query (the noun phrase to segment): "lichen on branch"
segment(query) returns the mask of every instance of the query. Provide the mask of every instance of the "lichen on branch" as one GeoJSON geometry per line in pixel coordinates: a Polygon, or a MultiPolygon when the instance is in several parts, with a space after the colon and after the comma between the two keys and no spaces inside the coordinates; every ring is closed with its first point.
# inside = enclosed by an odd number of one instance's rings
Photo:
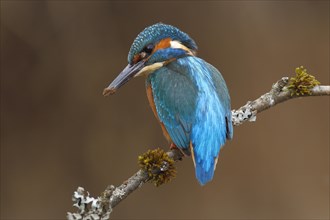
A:
{"type": "Polygon", "coordinates": [[[75,204],[73,206],[78,208],[79,212],[75,213],[72,213],[68,212],[67,215],[67,219],[70,220],[105,220],[110,218],[110,214],[112,210],[110,205],[109,207],[109,199],[112,192],[115,188],[114,186],[109,186],[102,194],[101,196],[97,198],[91,197],[88,191],[87,190],[87,193],[83,187],[78,187],[74,194],[72,198],[73,203],[75,204]]]}

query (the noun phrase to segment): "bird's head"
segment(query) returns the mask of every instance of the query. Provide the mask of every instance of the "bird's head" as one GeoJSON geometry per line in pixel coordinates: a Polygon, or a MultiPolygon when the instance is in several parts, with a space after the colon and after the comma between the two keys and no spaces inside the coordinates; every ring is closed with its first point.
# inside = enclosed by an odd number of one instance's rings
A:
{"type": "Polygon", "coordinates": [[[197,46],[193,39],[192,39],[185,33],[173,26],[161,23],[157,23],[144,29],[135,39],[130,49],[128,56],[128,64],[124,69],[106,89],[105,87],[103,94],[107,95],[115,93],[117,89],[134,77],[143,75],[147,75],[177,59],[186,56],[191,56],[195,54],[197,50],[197,46]]]}

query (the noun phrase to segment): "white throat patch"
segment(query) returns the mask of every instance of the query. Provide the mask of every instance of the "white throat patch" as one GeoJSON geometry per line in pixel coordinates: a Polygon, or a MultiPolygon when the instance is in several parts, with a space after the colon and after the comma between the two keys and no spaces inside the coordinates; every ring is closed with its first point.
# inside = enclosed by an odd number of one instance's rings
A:
{"type": "Polygon", "coordinates": [[[151,65],[146,66],[139,71],[134,77],[141,76],[147,76],[151,73],[160,68],[164,65],[165,62],[157,62],[159,63],[155,63],[151,65]]]}

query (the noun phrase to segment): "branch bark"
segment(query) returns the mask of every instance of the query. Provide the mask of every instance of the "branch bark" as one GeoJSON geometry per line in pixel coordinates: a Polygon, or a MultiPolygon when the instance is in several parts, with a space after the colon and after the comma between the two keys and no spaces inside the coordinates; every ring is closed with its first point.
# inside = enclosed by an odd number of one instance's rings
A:
{"type": "MultiPolygon", "coordinates": [[[[149,177],[147,172],[141,169],[140,170],[124,182],[119,187],[110,186],[102,193],[101,197],[95,198],[89,196],[88,192],[87,193],[80,186],[73,196],[74,206],[78,207],[80,211],[79,213],[68,213],[67,218],[71,220],[82,219],[109,219],[112,209],[133,192],[139,188],[148,181],[149,177]]],[[[249,101],[243,106],[236,110],[232,110],[232,117],[233,125],[237,126],[247,121],[255,121],[257,114],[270,108],[278,104],[297,97],[320,96],[330,96],[330,85],[322,86],[316,86],[310,90],[310,94],[300,95],[291,95],[291,91],[287,87],[289,81],[289,77],[283,77],[272,86],[271,90],[253,101],[249,101]]],[[[183,159],[183,154],[177,149],[172,149],[166,153],[175,161],[183,159]]]]}
{"type": "Polygon", "coordinates": [[[257,99],[253,101],[249,101],[243,106],[236,110],[232,110],[232,120],[234,125],[239,125],[246,121],[256,121],[256,114],[268,109],[278,104],[291,99],[300,97],[319,96],[330,96],[330,85],[322,86],[316,86],[310,90],[311,94],[299,95],[300,96],[295,95],[291,95],[291,91],[286,87],[289,81],[289,77],[284,77],[278,81],[274,84],[269,92],[261,96],[257,99]]]}

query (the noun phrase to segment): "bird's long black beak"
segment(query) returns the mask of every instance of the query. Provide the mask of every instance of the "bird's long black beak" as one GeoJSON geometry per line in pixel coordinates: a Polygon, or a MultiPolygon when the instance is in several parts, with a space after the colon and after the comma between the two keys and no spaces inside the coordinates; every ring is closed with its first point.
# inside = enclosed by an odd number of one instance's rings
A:
{"type": "Polygon", "coordinates": [[[138,73],[145,65],[145,61],[141,60],[135,64],[128,64],[124,69],[114,80],[108,87],[104,89],[103,94],[105,96],[107,96],[111,94],[114,94],[116,91],[118,89],[126,83],[138,73]]]}

